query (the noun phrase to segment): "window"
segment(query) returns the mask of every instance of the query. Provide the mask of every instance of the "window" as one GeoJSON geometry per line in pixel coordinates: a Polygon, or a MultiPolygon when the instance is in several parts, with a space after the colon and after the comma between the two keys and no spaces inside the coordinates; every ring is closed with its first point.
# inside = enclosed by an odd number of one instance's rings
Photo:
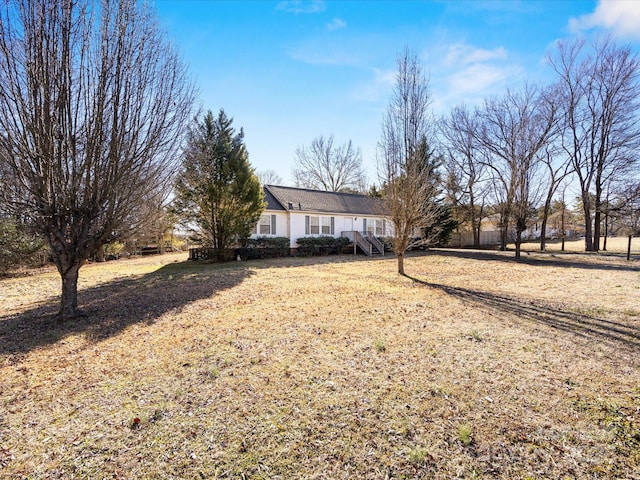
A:
{"type": "Polygon", "coordinates": [[[331,235],[332,233],[332,222],[333,218],[331,217],[322,217],[321,220],[322,227],[320,232],[324,235],[331,235]]]}
{"type": "Polygon", "coordinates": [[[258,226],[258,233],[261,235],[276,235],[276,215],[261,215],[258,226]]]}
{"type": "Polygon", "coordinates": [[[366,218],[365,221],[366,223],[364,224],[365,228],[365,232],[369,233],[373,233],[375,229],[375,219],[372,219],[368,222],[366,222],[366,218]]]}
{"type": "Polygon", "coordinates": [[[305,216],[305,235],[334,235],[335,227],[335,217],[327,217],[309,216],[305,216]]]}
{"type": "Polygon", "coordinates": [[[377,219],[376,222],[375,235],[379,237],[385,236],[386,227],[385,220],[377,219]]]}
{"type": "Polygon", "coordinates": [[[306,216],[306,224],[305,233],[311,235],[315,235],[319,234],[319,217],[315,216],[306,216]]]}

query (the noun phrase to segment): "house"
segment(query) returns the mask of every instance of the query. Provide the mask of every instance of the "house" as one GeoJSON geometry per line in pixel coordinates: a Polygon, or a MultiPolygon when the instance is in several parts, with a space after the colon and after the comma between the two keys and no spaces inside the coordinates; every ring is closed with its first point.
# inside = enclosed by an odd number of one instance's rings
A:
{"type": "Polygon", "coordinates": [[[290,239],[290,247],[293,254],[297,248],[297,240],[302,237],[331,236],[335,238],[347,237],[356,245],[369,255],[383,252],[382,244],[376,237],[390,236],[391,226],[384,218],[382,200],[364,195],[322,191],[271,185],[264,185],[264,190],[267,206],[252,234],[252,238],[263,237],[286,237],[290,239]]]}

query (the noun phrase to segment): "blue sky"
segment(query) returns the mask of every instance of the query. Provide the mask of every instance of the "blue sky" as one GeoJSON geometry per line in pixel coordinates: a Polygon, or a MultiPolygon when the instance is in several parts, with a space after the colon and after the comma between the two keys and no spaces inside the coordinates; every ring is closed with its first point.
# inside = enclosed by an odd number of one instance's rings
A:
{"type": "Polygon", "coordinates": [[[429,75],[435,115],[446,114],[451,107],[463,103],[473,105],[492,95],[500,95],[507,87],[518,88],[525,80],[547,82],[552,81],[552,73],[545,63],[545,56],[558,39],[608,32],[639,50],[640,44],[640,2],[633,0],[588,1],[584,0],[439,1],[327,0],[271,1],[155,0],[159,21],[184,57],[199,92],[200,108],[216,113],[222,107],[238,129],[243,126],[250,160],[256,170],[274,170],[290,185],[296,147],[310,144],[315,137],[333,134],[338,145],[350,140],[361,150],[370,182],[377,182],[375,153],[381,130],[380,123],[393,87],[397,55],[406,45],[417,53],[429,75]]]}

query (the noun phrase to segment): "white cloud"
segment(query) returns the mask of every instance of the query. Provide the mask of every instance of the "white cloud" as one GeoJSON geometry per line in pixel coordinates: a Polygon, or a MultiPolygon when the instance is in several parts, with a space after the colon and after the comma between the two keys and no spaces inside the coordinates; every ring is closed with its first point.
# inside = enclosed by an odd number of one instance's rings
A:
{"type": "Polygon", "coordinates": [[[374,74],[373,79],[367,83],[357,86],[353,93],[353,97],[355,101],[377,102],[388,97],[396,80],[396,74],[395,70],[385,70],[374,68],[372,70],[374,74]]]}
{"type": "Polygon", "coordinates": [[[278,3],[275,9],[296,14],[311,14],[323,12],[326,8],[326,6],[323,0],[286,0],[278,3]]]}
{"type": "Polygon", "coordinates": [[[341,29],[346,27],[347,25],[346,21],[336,17],[328,24],[327,23],[327,27],[329,31],[333,31],[341,29]]]}
{"type": "Polygon", "coordinates": [[[493,50],[489,50],[478,48],[462,43],[457,43],[450,46],[445,59],[445,63],[448,65],[465,65],[496,60],[504,59],[507,57],[507,53],[504,47],[499,47],[493,50]]]}
{"type": "Polygon", "coordinates": [[[640,38],[640,5],[634,0],[600,0],[594,12],[590,14],[570,19],[569,26],[573,32],[577,32],[599,27],[610,30],[615,34],[621,37],[631,37],[640,38]]]}
{"type": "Polygon", "coordinates": [[[441,113],[462,102],[468,105],[478,105],[485,99],[493,95],[500,95],[509,86],[523,77],[525,69],[512,60],[506,48],[501,46],[493,49],[485,49],[459,41],[452,44],[444,44],[431,49],[434,60],[432,66],[430,84],[433,94],[433,106],[434,111],[441,113]]]}
{"type": "Polygon", "coordinates": [[[449,78],[450,86],[450,90],[460,95],[478,92],[482,92],[488,90],[492,86],[505,80],[507,76],[507,70],[490,65],[476,64],[452,74],[449,78]]]}

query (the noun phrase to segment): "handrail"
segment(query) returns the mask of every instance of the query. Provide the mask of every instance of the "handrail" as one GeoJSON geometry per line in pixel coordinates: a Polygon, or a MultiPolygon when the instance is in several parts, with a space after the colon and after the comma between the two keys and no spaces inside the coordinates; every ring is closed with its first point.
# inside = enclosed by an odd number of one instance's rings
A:
{"type": "Polygon", "coordinates": [[[371,243],[367,241],[367,240],[360,232],[356,231],[354,231],[354,239],[357,245],[364,251],[367,256],[371,256],[373,252],[372,251],[372,247],[371,243]]]}
{"type": "Polygon", "coordinates": [[[368,239],[379,252],[383,255],[384,255],[384,245],[378,238],[374,236],[372,232],[367,232],[368,234],[368,239]]]}
{"type": "Polygon", "coordinates": [[[374,249],[382,255],[384,255],[384,244],[378,239],[370,232],[366,232],[366,234],[361,233],[357,231],[353,231],[353,239],[354,243],[360,247],[368,256],[372,256],[374,253],[374,249]]]}

